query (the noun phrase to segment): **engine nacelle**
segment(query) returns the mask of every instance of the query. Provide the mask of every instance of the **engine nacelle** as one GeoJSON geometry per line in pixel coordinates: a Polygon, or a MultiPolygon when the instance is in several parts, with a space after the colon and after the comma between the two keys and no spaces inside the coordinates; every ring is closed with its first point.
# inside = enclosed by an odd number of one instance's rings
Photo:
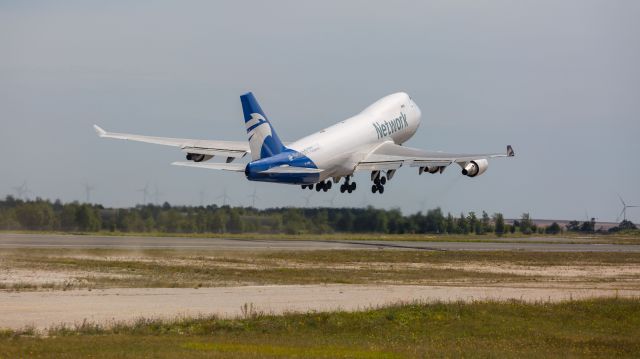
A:
{"type": "Polygon", "coordinates": [[[475,177],[482,174],[487,170],[488,166],[488,160],[484,159],[477,160],[471,161],[464,165],[462,172],[463,175],[470,177],[475,177]]]}
{"type": "Polygon", "coordinates": [[[193,153],[187,153],[186,158],[188,160],[196,162],[201,162],[206,161],[214,157],[212,155],[208,155],[193,153]]]}

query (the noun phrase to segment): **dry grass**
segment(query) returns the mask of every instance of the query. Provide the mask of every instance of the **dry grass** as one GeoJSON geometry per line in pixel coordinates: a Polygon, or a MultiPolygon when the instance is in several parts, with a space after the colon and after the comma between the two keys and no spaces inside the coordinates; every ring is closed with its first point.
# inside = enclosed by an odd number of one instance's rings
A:
{"type": "Polygon", "coordinates": [[[0,251],[0,289],[18,290],[133,287],[201,287],[258,284],[309,284],[332,283],[355,284],[482,284],[551,282],[556,283],[614,283],[627,288],[640,286],[640,253],[600,253],[471,252],[463,251],[442,252],[385,250],[373,251],[331,250],[327,251],[237,252],[167,250],[151,250],[137,251],[106,249],[76,250],[60,249],[16,249],[0,251]],[[25,273],[37,272],[38,281],[31,276],[20,277],[25,273]]]}

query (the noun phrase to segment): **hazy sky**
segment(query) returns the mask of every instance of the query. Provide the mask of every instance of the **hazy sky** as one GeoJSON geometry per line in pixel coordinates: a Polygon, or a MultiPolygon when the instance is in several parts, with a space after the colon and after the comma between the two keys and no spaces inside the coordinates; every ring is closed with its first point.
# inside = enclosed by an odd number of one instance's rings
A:
{"type": "MultiPolygon", "coordinates": [[[[621,208],[616,193],[640,205],[640,140],[640,1],[595,1],[320,1],[5,1],[0,1],[0,196],[9,193],[25,179],[34,195],[60,200],[84,200],[84,183],[94,185],[92,200],[111,206],[128,206],[143,201],[138,190],[148,183],[152,192],[157,184],[161,201],[183,204],[199,204],[201,191],[209,204],[226,190],[233,204],[251,204],[250,194],[257,191],[257,207],[305,205],[307,195],[312,205],[358,206],[399,207],[406,213],[440,206],[446,211],[502,211],[508,218],[529,210],[534,218],[550,218],[614,220],[621,208]],[[168,165],[184,156],[174,148],[97,138],[90,125],[96,123],[112,131],[177,137],[246,140],[239,95],[253,90],[282,139],[293,140],[353,115],[383,95],[406,90],[423,110],[422,126],[408,145],[433,150],[472,152],[503,151],[506,144],[513,144],[517,158],[492,161],[485,175],[472,179],[461,176],[458,166],[449,167],[443,175],[417,176],[416,168],[401,168],[382,196],[371,194],[368,173],[357,174],[358,190],[349,196],[334,190],[320,194],[297,187],[247,182],[243,175],[168,165]]],[[[640,210],[629,209],[629,218],[640,223],[640,210]]]]}

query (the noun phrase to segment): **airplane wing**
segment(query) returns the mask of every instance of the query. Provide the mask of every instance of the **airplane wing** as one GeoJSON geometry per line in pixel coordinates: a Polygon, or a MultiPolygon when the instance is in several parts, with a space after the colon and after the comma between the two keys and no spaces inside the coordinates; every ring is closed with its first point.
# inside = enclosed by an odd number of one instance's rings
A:
{"type": "Polygon", "coordinates": [[[443,168],[453,163],[458,163],[462,164],[476,160],[503,157],[513,157],[515,154],[511,146],[507,146],[507,153],[469,154],[459,154],[439,152],[432,152],[398,145],[391,142],[386,142],[373,150],[361,161],[356,166],[356,170],[364,170],[368,171],[383,170],[394,170],[404,165],[408,165],[412,167],[438,167],[443,168]]]}
{"type": "Polygon", "coordinates": [[[93,126],[99,137],[110,138],[127,140],[178,147],[185,153],[189,153],[216,156],[221,156],[229,158],[241,158],[250,152],[249,143],[246,141],[221,141],[203,140],[147,136],[123,133],[108,132],[96,125],[93,126]]]}

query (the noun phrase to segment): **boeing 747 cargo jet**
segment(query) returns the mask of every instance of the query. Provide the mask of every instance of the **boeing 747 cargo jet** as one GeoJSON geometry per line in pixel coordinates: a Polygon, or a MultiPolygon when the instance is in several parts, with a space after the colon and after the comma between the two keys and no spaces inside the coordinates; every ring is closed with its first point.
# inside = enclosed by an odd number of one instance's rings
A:
{"type": "Polygon", "coordinates": [[[384,193],[386,182],[392,179],[397,170],[402,166],[416,167],[418,173],[442,173],[448,165],[455,163],[462,167],[462,176],[475,177],[487,171],[489,158],[515,156],[512,147],[507,145],[506,153],[478,154],[458,154],[426,151],[403,146],[417,131],[421,120],[421,111],[408,94],[401,92],[386,96],[372,104],[357,115],[291,143],[282,142],[253,94],[250,92],[240,96],[248,138],[248,142],[237,141],[200,140],[157,137],[108,132],[94,124],[95,129],[100,137],[130,140],[179,147],[186,155],[187,162],[174,162],[173,165],[242,172],[248,180],[299,185],[304,189],[327,191],[342,180],[339,191],[350,193],[356,189],[356,183],[350,180],[356,171],[370,171],[372,184],[371,189],[373,193],[384,193]],[[252,160],[247,163],[233,163],[234,159],[244,157],[249,152],[252,160]],[[206,162],[217,156],[225,158],[225,162],[206,162]]]}

